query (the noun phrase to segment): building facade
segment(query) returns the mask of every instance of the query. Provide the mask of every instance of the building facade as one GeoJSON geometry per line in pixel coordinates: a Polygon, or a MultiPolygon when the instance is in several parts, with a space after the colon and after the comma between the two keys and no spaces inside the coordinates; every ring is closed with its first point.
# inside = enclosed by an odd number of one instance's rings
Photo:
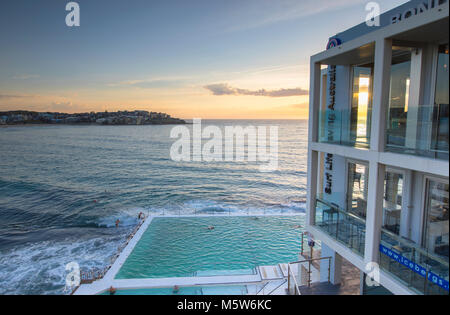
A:
{"type": "Polygon", "coordinates": [[[381,15],[379,26],[369,26],[363,23],[331,38],[326,50],[311,57],[308,169],[307,229],[322,245],[322,257],[332,257],[331,279],[334,284],[340,283],[342,258],[346,259],[361,271],[361,287],[363,293],[380,292],[399,294],[449,294],[449,130],[449,4],[447,0],[414,0],[381,15]],[[378,280],[375,284],[371,278],[378,280]]]}

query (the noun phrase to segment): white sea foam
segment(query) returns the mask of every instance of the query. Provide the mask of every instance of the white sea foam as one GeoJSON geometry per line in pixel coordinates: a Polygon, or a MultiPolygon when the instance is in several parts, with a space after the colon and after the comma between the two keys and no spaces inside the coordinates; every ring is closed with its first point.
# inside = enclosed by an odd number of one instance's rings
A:
{"type": "Polygon", "coordinates": [[[110,262],[110,257],[117,249],[123,241],[123,236],[118,236],[107,238],[98,238],[80,241],[78,240],[68,240],[61,242],[43,242],[34,244],[26,245],[0,255],[0,294],[63,294],[66,276],[65,265],[71,262],[77,262],[82,269],[100,268],[105,268],[110,262]]]}
{"type": "Polygon", "coordinates": [[[182,205],[171,207],[152,207],[146,208],[142,211],[147,214],[158,215],[170,214],[171,215],[191,215],[196,214],[200,215],[211,214],[256,214],[254,215],[263,214],[296,214],[300,212],[305,212],[306,206],[305,202],[303,200],[299,201],[289,201],[285,203],[275,203],[268,206],[240,206],[208,200],[192,200],[182,204],[182,205]]]}

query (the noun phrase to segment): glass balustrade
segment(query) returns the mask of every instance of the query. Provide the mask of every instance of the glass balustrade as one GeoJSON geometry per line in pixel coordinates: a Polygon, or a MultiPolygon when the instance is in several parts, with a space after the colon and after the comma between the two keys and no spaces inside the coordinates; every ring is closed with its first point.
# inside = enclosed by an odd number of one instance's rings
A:
{"type": "Polygon", "coordinates": [[[393,233],[382,229],[380,247],[380,265],[381,269],[393,275],[405,285],[420,294],[432,295],[441,294],[448,295],[449,266],[449,262],[441,257],[428,252],[424,249],[411,241],[398,236],[393,233]]]}
{"type": "Polygon", "coordinates": [[[353,214],[347,212],[334,205],[323,200],[317,199],[316,204],[315,226],[319,228],[338,241],[342,243],[353,251],[361,256],[364,256],[365,242],[366,224],[364,220],[353,214]]]}

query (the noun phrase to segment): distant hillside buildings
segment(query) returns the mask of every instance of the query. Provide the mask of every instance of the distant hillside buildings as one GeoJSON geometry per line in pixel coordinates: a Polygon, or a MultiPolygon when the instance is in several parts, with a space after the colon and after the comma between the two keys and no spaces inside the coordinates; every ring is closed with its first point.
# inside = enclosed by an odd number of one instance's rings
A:
{"type": "Polygon", "coordinates": [[[87,124],[110,125],[151,125],[174,124],[185,124],[185,121],[177,118],[172,118],[169,114],[135,110],[137,111],[100,112],[80,113],[74,114],[46,112],[17,111],[0,112],[0,125],[34,124],[87,124]]]}

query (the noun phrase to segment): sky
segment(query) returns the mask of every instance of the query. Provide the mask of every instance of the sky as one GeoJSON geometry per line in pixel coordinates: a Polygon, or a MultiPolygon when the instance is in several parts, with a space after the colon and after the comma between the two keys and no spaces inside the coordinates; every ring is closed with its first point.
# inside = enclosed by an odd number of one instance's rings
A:
{"type": "MultiPolygon", "coordinates": [[[[80,27],[69,27],[65,24],[67,0],[9,0],[0,2],[0,110],[21,110],[76,112],[131,110],[135,109],[164,112],[178,118],[229,119],[301,119],[308,116],[309,57],[325,49],[329,37],[364,21],[366,15],[365,6],[370,1],[358,0],[109,0],[79,0],[80,14],[80,27]]],[[[378,0],[382,13],[408,1],[404,0],[378,0]]]]}

